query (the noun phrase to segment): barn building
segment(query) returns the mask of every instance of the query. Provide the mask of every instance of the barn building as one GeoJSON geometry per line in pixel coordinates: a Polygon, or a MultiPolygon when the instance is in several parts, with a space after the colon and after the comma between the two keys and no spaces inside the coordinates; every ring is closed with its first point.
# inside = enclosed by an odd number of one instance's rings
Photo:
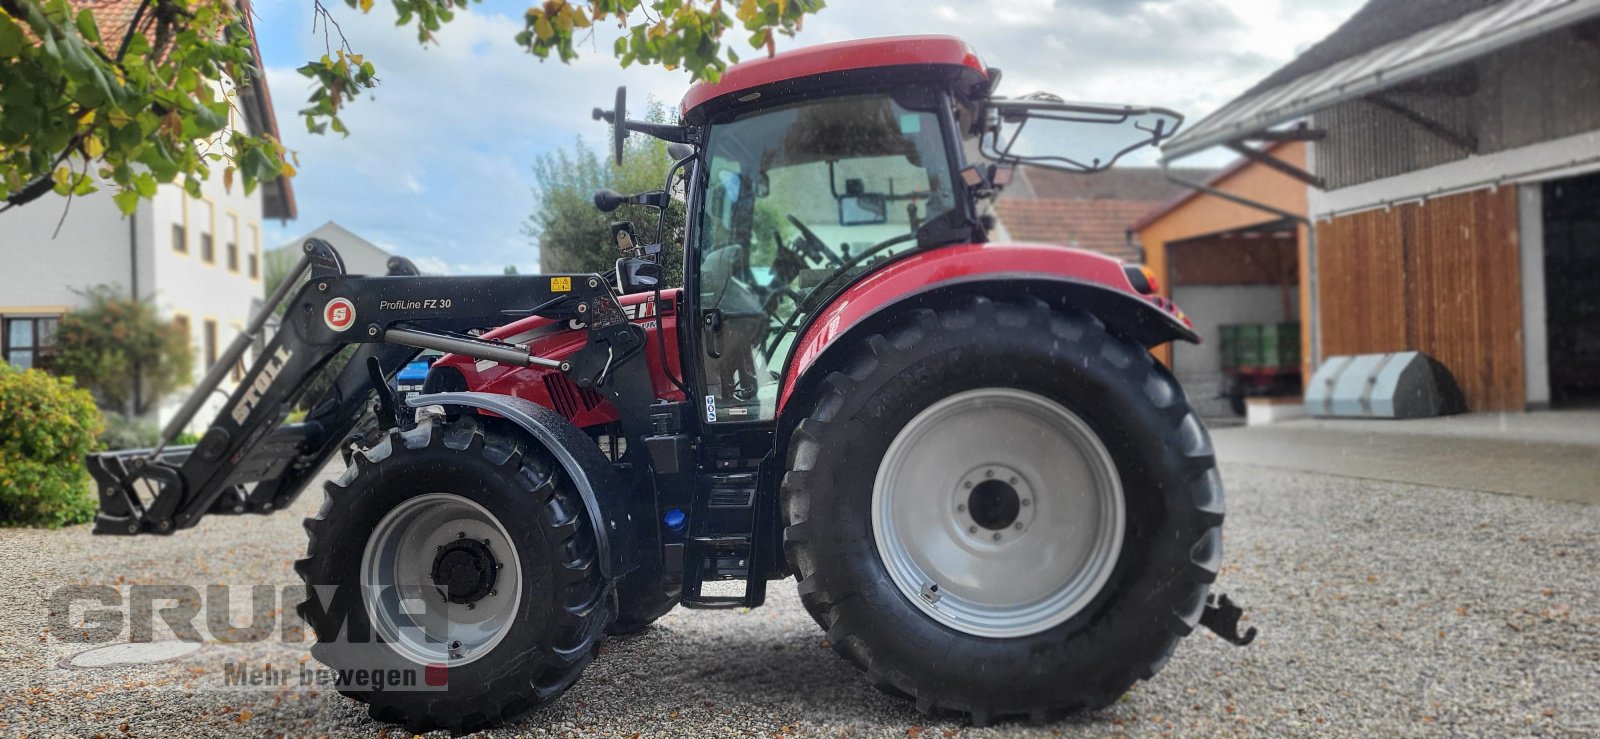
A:
{"type": "Polygon", "coordinates": [[[1600,402],[1600,0],[1371,0],[1339,29],[1280,70],[1176,137],[1163,150],[1167,164],[1222,145],[1304,183],[1310,227],[1300,247],[1307,364],[1338,355],[1416,349],[1438,359],[1455,377],[1471,411],[1503,411],[1600,402]],[[1303,166],[1276,148],[1288,140],[1305,144],[1303,166]]]}

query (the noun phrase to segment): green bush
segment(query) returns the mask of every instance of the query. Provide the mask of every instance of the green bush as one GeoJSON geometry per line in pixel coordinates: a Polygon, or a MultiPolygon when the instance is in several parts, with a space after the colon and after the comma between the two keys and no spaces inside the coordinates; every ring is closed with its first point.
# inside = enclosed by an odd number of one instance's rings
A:
{"type": "Polygon", "coordinates": [[[37,370],[22,370],[0,362],[0,526],[60,526],[90,521],[96,507],[84,461],[101,428],[101,417],[89,392],[74,386],[72,379],[59,379],[37,370]]]}
{"type": "Polygon", "coordinates": [[[194,357],[187,338],[174,324],[161,318],[152,303],[125,298],[112,288],[99,285],[83,293],[89,305],[66,314],[58,323],[51,351],[42,358],[41,368],[55,375],[74,377],[78,385],[89,390],[108,408],[134,415],[148,413],[163,396],[189,383],[194,357]]]}

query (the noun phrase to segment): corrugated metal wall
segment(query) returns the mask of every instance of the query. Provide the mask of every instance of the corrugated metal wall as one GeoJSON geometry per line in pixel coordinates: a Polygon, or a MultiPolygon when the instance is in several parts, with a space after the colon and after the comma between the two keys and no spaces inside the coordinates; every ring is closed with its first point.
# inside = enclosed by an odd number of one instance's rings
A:
{"type": "MultiPolygon", "coordinates": [[[[1590,25],[1549,34],[1389,94],[1389,98],[1455,131],[1475,136],[1479,155],[1600,129],[1600,29],[1590,25]]],[[[1330,131],[1328,138],[1316,144],[1316,170],[1332,190],[1467,158],[1469,152],[1370,102],[1359,99],[1333,107],[1314,116],[1314,126],[1330,131]]]]}
{"type": "Polygon", "coordinates": [[[1468,193],[1336,218],[1317,224],[1317,251],[1323,356],[1421,349],[1452,371],[1473,411],[1524,409],[1521,296],[1515,187],[1468,193]]]}

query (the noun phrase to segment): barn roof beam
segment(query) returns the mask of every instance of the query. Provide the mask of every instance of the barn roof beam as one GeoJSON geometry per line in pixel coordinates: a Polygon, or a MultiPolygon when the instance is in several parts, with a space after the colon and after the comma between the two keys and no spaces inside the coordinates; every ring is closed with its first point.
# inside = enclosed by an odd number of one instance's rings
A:
{"type": "Polygon", "coordinates": [[[1402,103],[1385,94],[1379,93],[1365,97],[1366,101],[1381,109],[1396,115],[1440,139],[1470,154],[1478,152],[1478,142],[1476,137],[1468,132],[1460,131],[1440,121],[1402,103]]]}

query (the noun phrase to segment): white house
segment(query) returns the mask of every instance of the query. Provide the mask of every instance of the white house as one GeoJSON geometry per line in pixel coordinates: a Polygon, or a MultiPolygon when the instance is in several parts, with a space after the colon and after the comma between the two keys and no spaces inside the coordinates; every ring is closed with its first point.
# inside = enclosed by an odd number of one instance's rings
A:
{"type": "MultiPolygon", "coordinates": [[[[0,270],[0,328],[5,362],[31,367],[42,351],[48,350],[57,318],[82,303],[82,290],[104,284],[153,304],[189,334],[195,357],[194,377],[197,381],[247,323],[252,306],[263,295],[262,220],[295,218],[294,196],[288,180],[265,183],[248,196],[240,183],[224,188],[221,165],[214,165],[212,175],[202,186],[200,198],[191,198],[177,185],[163,185],[153,199],[141,202],[133,215],[124,217],[112,201],[110,189],[74,199],[63,221],[67,200],[50,195],[0,215],[0,253],[6,266],[0,270]]],[[[238,104],[230,127],[243,126],[253,134],[278,133],[266,80],[260,77],[249,86],[228,91],[238,104]]],[[[194,426],[202,428],[225,399],[219,392],[201,411],[194,426]]],[[[164,398],[156,421],[165,424],[183,398],[164,398]]],[[[243,370],[239,367],[228,381],[236,381],[243,370]]]]}

